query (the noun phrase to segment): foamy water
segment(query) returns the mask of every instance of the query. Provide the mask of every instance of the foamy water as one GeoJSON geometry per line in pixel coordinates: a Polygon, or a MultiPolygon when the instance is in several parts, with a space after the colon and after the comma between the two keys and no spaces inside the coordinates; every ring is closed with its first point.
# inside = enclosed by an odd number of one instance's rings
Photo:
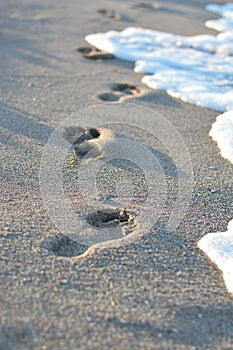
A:
{"type": "MultiPolygon", "coordinates": [[[[110,52],[118,58],[135,62],[134,72],[146,73],[141,81],[151,88],[163,90],[172,96],[193,104],[225,112],[219,115],[212,127],[209,134],[219,147],[221,155],[233,164],[233,2],[225,5],[210,4],[206,6],[206,10],[221,15],[220,19],[207,21],[206,26],[220,32],[218,35],[208,35],[184,36],[141,28],[126,28],[123,32],[112,31],[88,35],[85,40],[98,48],[110,52]]],[[[199,241],[198,245],[223,272],[223,276],[228,290],[233,293],[233,220],[231,220],[226,232],[209,233],[199,241]]]]}
{"type": "Polygon", "coordinates": [[[213,123],[212,127],[209,133],[209,134],[215,142],[216,141],[221,151],[221,155],[226,159],[228,159],[233,165],[233,110],[229,111],[219,115],[217,118],[215,123],[213,123]]]}
{"type": "Polygon", "coordinates": [[[225,232],[218,232],[210,233],[204,236],[198,243],[199,248],[203,250],[213,262],[217,264],[218,267],[222,270],[225,283],[228,290],[233,294],[233,220],[231,220],[228,225],[228,230],[225,232]]]}

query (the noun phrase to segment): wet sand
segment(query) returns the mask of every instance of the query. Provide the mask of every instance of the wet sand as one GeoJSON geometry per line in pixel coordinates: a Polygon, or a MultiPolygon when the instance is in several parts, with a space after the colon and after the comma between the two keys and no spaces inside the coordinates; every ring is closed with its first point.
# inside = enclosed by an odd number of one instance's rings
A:
{"type": "Polygon", "coordinates": [[[188,35],[215,32],[204,27],[204,20],[218,17],[204,11],[205,1],[192,1],[187,5],[185,1],[165,2],[158,8],[137,7],[133,2],[103,1],[50,1],[46,3],[23,0],[19,4],[15,1],[3,1],[0,5],[0,71],[1,100],[0,104],[1,142],[0,148],[2,181],[1,192],[1,225],[0,242],[1,248],[0,349],[221,349],[231,349],[233,341],[233,306],[232,297],[226,290],[221,273],[196,246],[197,241],[208,232],[225,231],[232,214],[232,165],[220,156],[217,146],[209,137],[208,133],[218,112],[193,106],[172,98],[159,91],[153,91],[140,84],[141,75],[133,72],[131,63],[110,59],[89,60],[75,49],[88,46],[84,39],[87,34],[132,26],[137,26],[188,35]],[[195,179],[192,201],[188,213],[176,231],[168,233],[162,225],[129,245],[101,250],[81,260],[76,259],[85,249],[62,235],[51,222],[43,205],[39,187],[39,173],[40,159],[45,145],[53,130],[69,116],[84,108],[102,103],[101,94],[117,95],[113,87],[121,83],[133,84],[141,93],[130,96],[130,101],[150,108],[163,114],[178,130],[190,152],[195,179]]]}

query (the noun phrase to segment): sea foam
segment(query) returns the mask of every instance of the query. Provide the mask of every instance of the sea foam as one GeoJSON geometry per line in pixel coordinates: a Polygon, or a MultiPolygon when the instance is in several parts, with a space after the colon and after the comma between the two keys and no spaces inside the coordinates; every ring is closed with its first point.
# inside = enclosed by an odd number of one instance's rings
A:
{"type": "Polygon", "coordinates": [[[224,113],[218,116],[216,120],[213,124],[209,134],[212,138],[212,139],[216,141],[221,151],[221,155],[225,158],[228,159],[233,165],[233,110],[224,113]]]}
{"type": "MultiPolygon", "coordinates": [[[[218,116],[210,131],[209,135],[216,141],[223,157],[233,163],[233,2],[225,5],[210,4],[206,6],[206,10],[221,15],[221,19],[206,21],[206,26],[220,32],[218,35],[206,35],[184,36],[147,29],[130,27],[121,32],[113,31],[88,35],[85,39],[99,49],[108,51],[118,58],[135,62],[135,71],[146,74],[141,81],[154,89],[164,90],[172,96],[190,103],[224,112],[218,116]]],[[[233,219],[228,223],[228,230],[225,232],[209,233],[199,241],[198,245],[223,272],[224,280],[229,291],[233,293],[233,219]]]]}
{"type": "Polygon", "coordinates": [[[233,294],[233,220],[231,220],[228,225],[228,230],[225,232],[218,232],[210,233],[204,236],[198,243],[199,248],[203,250],[214,263],[223,271],[223,275],[226,286],[229,291],[233,294]]]}

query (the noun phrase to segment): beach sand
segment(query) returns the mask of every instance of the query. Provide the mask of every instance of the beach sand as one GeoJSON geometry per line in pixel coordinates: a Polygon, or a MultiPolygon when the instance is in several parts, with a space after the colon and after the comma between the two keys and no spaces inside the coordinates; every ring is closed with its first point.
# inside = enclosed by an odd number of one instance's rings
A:
{"type": "Polygon", "coordinates": [[[204,20],[218,17],[203,10],[208,1],[166,1],[157,9],[133,6],[135,2],[113,1],[59,1],[50,0],[45,3],[26,0],[18,1],[1,1],[0,8],[0,72],[1,100],[0,104],[2,185],[1,194],[0,272],[1,276],[0,313],[0,349],[214,349],[231,349],[233,342],[233,297],[227,292],[221,273],[197,247],[197,241],[208,232],[225,231],[232,214],[232,165],[220,156],[217,146],[208,135],[218,112],[190,105],[170,97],[163,92],[150,90],[140,83],[141,75],[132,71],[133,64],[114,59],[104,60],[88,60],[75,50],[82,46],[88,46],[84,39],[87,34],[114,29],[121,30],[129,26],[135,26],[188,35],[216,32],[204,27],[204,20]],[[175,232],[168,233],[163,227],[157,228],[129,245],[100,250],[80,261],[74,257],[83,252],[83,247],[64,237],[50,220],[43,205],[39,187],[39,173],[40,159],[45,145],[54,129],[68,117],[87,107],[102,103],[98,94],[111,93],[112,86],[117,83],[128,83],[136,85],[143,93],[133,97],[129,100],[159,112],[174,125],[182,137],[190,153],[195,177],[192,201],[187,214],[175,232]],[[115,15],[105,16],[103,9],[115,9],[115,15]]]}

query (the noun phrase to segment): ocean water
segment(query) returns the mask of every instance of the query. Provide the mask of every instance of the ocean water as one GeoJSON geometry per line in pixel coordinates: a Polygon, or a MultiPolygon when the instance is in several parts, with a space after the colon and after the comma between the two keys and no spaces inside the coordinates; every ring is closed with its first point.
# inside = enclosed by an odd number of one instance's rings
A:
{"type": "MultiPolygon", "coordinates": [[[[213,124],[209,134],[217,144],[222,156],[233,164],[233,2],[224,5],[210,4],[206,6],[206,10],[217,14],[221,17],[216,20],[210,20],[205,23],[208,28],[214,29],[219,33],[212,35],[183,36],[148,29],[129,27],[121,32],[111,31],[104,33],[91,34],[86,37],[87,41],[99,49],[107,51],[113,54],[118,58],[135,62],[134,71],[146,74],[141,81],[151,88],[163,90],[172,96],[196,105],[213,109],[222,112],[213,124]]],[[[222,271],[227,289],[233,293],[233,218],[228,225],[228,230],[224,232],[208,233],[197,244],[222,271]]]]}

